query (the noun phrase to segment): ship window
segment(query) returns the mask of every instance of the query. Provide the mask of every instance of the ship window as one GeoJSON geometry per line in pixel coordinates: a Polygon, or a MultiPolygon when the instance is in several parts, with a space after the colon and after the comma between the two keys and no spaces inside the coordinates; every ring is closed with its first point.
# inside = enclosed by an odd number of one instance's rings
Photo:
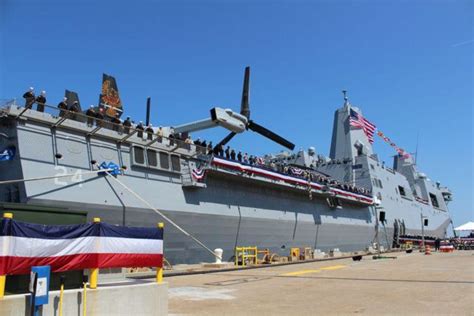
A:
{"type": "Polygon", "coordinates": [[[180,171],[180,157],[175,155],[172,155],[171,158],[171,166],[173,171],[180,171]]]}
{"type": "Polygon", "coordinates": [[[370,164],[372,170],[375,170],[375,168],[373,164],[370,164]]]}
{"type": "Polygon", "coordinates": [[[383,187],[382,183],[380,179],[377,179],[379,187],[382,188],[383,188],[383,187]]]}
{"type": "Polygon", "coordinates": [[[406,196],[406,193],[404,187],[400,186],[398,186],[398,190],[399,190],[401,196],[406,196]]]}
{"type": "Polygon", "coordinates": [[[135,163],[140,164],[145,164],[144,149],[140,147],[133,147],[134,151],[134,159],[135,163]]]}
{"type": "Polygon", "coordinates": [[[169,169],[169,157],[167,153],[161,152],[159,153],[160,161],[160,167],[164,169],[169,169]]]}
{"type": "Polygon", "coordinates": [[[157,153],[155,150],[147,149],[147,157],[149,166],[156,167],[158,166],[157,153]]]}
{"type": "Polygon", "coordinates": [[[432,205],[435,207],[439,207],[439,204],[437,198],[435,194],[430,193],[429,195],[431,200],[432,205]]]}

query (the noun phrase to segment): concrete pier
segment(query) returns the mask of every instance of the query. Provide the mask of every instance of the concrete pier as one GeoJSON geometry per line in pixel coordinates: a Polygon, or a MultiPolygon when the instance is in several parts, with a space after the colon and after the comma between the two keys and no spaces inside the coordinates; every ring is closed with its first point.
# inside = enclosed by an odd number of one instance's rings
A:
{"type": "MultiPolygon", "coordinates": [[[[154,282],[134,281],[133,284],[122,283],[116,284],[102,284],[95,290],[88,289],[86,296],[86,315],[150,315],[163,316],[168,314],[168,296],[167,294],[168,286],[166,282],[159,284],[154,282]]],[[[7,295],[0,302],[0,315],[17,316],[29,315],[29,295],[7,295]]],[[[64,290],[63,315],[83,315],[83,310],[84,298],[82,289],[64,290]]],[[[43,306],[41,315],[58,315],[59,295],[59,291],[53,291],[49,293],[49,304],[43,306]]]]}
{"type": "Polygon", "coordinates": [[[325,315],[329,314],[404,315],[424,314],[439,315],[474,315],[474,251],[457,251],[453,253],[434,253],[427,255],[416,252],[409,254],[403,252],[386,255],[398,257],[394,259],[382,259],[374,260],[370,257],[365,257],[359,262],[345,259],[257,269],[196,275],[169,277],[165,278],[169,285],[169,313],[175,315],[325,315]]]}

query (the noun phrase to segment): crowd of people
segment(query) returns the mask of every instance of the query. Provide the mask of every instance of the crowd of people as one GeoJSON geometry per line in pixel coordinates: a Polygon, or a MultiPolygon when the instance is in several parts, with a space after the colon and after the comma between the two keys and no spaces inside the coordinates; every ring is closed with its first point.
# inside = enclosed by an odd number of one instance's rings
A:
{"type": "Polygon", "coordinates": [[[266,160],[260,157],[237,151],[228,146],[224,147],[221,143],[214,147],[211,140],[208,144],[205,140],[201,141],[199,138],[193,142],[197,151],[203,154],[212,155],[252,166],[254,165],[260,168],[303,179],[308,181],[315,182],[332,187],[338,188],[346,191],[371,196],[371,191],[365,188],[359,187],[352,184],[343,183],[319,173],[312,168],[306,169],[301,169],[298,167],[294,167],[280,161],[272,159],[266,160]]]}
{"type": "MultiPolygon", "coordinates": [[[[120,120],[120,112],[112,116],[107,115],[105,107],[96,107],[92,105],[83,113],[80,108],[78,101],[69,102],[68,106],[68,98],[64,97],[58,104],[57,107],[59,110],[59,117],[67,118],[84,122],[85,121],[89,127],[94,127],[92,126],[107,128],[123,133],[128,134],[130,133],[132,129],[136,129],[137,136],[143,138],[144,132],[146,135],[146,139],[152,140],[155,132],[151,123],[146,128],[141,120],[135,127],[130,117],[128,117],[124,120],[120,120]]],[[[39,112],[44,112],[45,110],[47,100],[45,91],[42,91],[39,96],[35,97],[34,88],[30,87],[28,91],[24,93],[23,97],[25,100],[25,109],[32,109],[35,103],[37,106],[36,110],[39,112]]],[[[163,137],[163,131],[161,127],[156,131],[157,137],[163,137]]]]}

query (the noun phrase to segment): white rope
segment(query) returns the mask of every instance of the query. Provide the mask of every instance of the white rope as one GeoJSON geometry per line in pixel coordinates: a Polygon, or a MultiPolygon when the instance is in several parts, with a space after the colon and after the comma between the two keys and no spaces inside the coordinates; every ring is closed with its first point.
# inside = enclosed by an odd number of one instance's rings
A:
{"type": "MultiPolygon", "coordinates": [[[[12,180],[0,181],[0,185],[4,184],[8,184],[22,182],[36,181],[43,180],[51,179],[69,177],[73,177],[78,175],[76,174],[63,174],[65,175],[60,175],[41,177],[25,179],[18,179],[12,180]]],[[[114,170],[112,169],[104,169],[102,170],[98,170],[80,173],[82,174],[80,175],[95,174],[102,172],[106,172],[108,175],[108,172],[114,170]]],[[[79,181],[77,182],[81,182],[83,181],[79,181]]]]}
{"type": "Polygon", "coordinates": [[[182,228],[177,224],[148,202],[135,192],[122,182],[108,172],[105,172],[113,179],[117,182],[133,195],[142,202],[168,222],[184,234],[189,237],[215,257],[221,259],[222,259],[221,256],[216,255],[213,250],[209,248],[203,243],[198,239],[192,235],[182,228]]]}

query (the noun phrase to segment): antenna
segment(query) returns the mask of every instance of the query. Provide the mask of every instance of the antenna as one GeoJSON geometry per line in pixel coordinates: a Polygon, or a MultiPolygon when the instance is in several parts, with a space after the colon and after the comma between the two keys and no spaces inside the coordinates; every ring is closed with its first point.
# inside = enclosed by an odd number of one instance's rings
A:
{"type": "Polygon", "coordinates": [[[149,97],[147,98],[146,115],[146,126],[149,126],[150,120],[150,116],[151,102],[151,98],[149,97]]]}
{"type": "Polygon", "coordinates": [[[418,130],[417,137],[416,147],[415,154],[415,160],[414,162],[416,166],[417,163],[418,152],[419,140],[419,132],[418,130]]]}
{"type": "Polygon", "coordinates": [[[344,98],[344,106],[348,106],[349,104],[347,94],[347,90],[342,90],[342,91],[344,98]]]}

